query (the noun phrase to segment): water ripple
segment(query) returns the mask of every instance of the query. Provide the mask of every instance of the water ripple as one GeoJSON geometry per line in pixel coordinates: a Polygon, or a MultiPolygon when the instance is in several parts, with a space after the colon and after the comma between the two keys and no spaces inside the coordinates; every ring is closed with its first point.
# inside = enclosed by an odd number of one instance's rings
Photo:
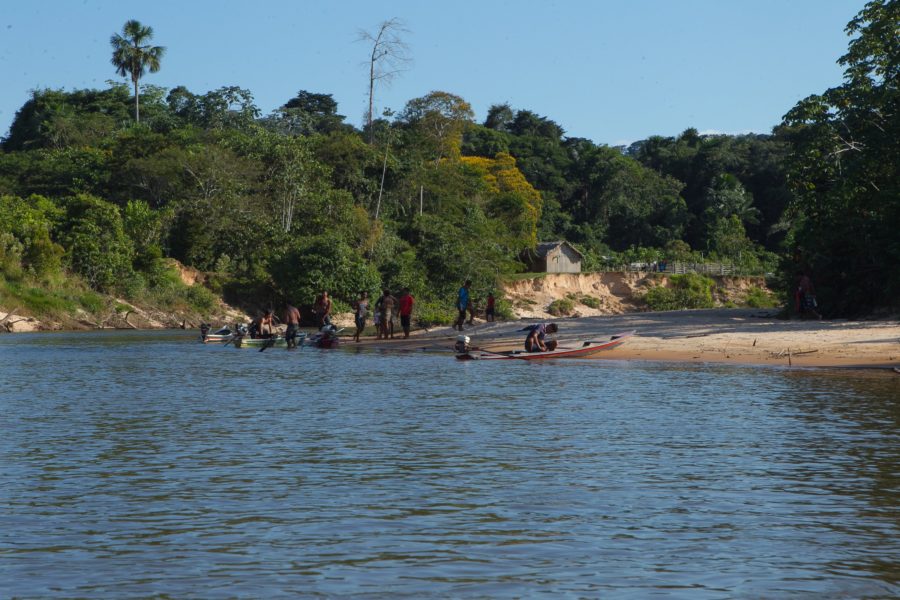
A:
{"type": "Polygon", "coordinates": [[[898,378],[868,373],[591,361],[552,364],[456,364],[445,355],[302,351],[261,353],[194,344],[184,332],[11,335],[0,339],[0,427],[0,587],[6,596],[115,598],[155,596],[219,598],[292,596],[521,597],[546,592],[569,596],[730,598],[735,597],[882,597],[900,594],[900,418],[898,378]]]}

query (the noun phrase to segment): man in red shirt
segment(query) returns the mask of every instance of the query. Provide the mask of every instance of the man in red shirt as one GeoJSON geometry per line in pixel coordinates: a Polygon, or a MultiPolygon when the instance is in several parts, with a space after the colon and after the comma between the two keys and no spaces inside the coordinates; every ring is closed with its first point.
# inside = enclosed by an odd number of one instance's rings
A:
{"type": "Polygon", "coordinates": [[[399,299],[399,311],[401,324],[404,334],[404,338],[408,338],[410,333],[410,329],[411,315],[415,298],[411,294],[409,288],[403,288],[401,297],[399,299]]]}

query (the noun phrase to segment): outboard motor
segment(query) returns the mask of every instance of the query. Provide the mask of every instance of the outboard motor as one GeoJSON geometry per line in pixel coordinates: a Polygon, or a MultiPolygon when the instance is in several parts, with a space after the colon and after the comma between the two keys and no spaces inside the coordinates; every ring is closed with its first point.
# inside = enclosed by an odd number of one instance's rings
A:
{"type": "Polygon", "coordinates": [[[465,335],[458,335],[454,347],[455,352],[460,354],[469,352],[470,348],[470,337],[465,335]]]}
{"type": "Polygon", "coordinates": [[[337,327],[332,324],[327,324],[322,326],[314,342],[317,347],[322,348],[333,348],[339,345],[338,331],[337,327]]]}
{"type": "Polygon", "coordinates": [[[210,328],[211,330],[211,325],[207,323],[201,323],[200,326],[201,339],[205,341],[207,338],[210,328]]]}

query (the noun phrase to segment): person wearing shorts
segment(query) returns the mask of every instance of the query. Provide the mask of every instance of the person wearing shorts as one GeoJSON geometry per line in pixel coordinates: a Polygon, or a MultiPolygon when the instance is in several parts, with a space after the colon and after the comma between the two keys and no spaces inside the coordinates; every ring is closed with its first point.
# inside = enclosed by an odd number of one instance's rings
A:
{"type": "Polygon", "coordinates": [[[471,286],[471,280],[466,280],[458,292],[458,296],[456,305],[458,312],[458,317],[454,325],[454,327],[460,331],[463,331],[463,324],[466,319],[466,315],[471,303],[469,294],[469,290],[471,286]]]}
{"type": "Polygon", "coordinates": [[[409,288],[404,288],[398,302],[399,312],[401,324],[404,334],[404,338],[408,338],[410,333],[411,323],[411,315],[414,303],[414,298],[411,294],[409,288]]]}
{"type": "Polygon", "coordinates": [[[365,328],[369,302],[367,292],[363,291],[359,294],[359,299],[354,302],[353,307],[355,311],[355,319],[356,331],[354,337],[355,341],[359,343],[361,334],[365,328]]]}

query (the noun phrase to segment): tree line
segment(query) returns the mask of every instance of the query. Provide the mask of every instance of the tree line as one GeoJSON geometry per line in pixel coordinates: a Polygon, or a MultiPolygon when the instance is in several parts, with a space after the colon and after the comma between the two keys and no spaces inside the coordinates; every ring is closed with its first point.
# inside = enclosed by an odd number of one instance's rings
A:
{"type": "MultiPolygon", "coordinates": [[[[675,137],[656,136],[616,149],[569,135],[550,118],[505,103],[492,106],[480,124],[465,99],[444,90],[409,100],[402,110],[377,117],[370,111],[361,129],[348,123],[330,94],[302,90],[269,115],[262,115],[249,90],[232,86],[204,92],[137,84],[145,72],[159,70],[166,49],[149,44],[154,31],[132,20],[111,39],[114,67],[133,85],[111,83],[107,89],[36,90],[16,114],[0,153],[0,272],[6,283],[50,286],[62,277],[77,277],[92,289],[138,299],[172,280],[170,257],[207,273],[208,288],[250,308],[290,300],[307,305],[322,288],[346,302],[362,290],[410,288],[425,320],[449,319],[456,287],[467,278],[485,295],[504,275],[524,270],[523,256],[540,241],[567,239],[584,251],[586,269],[631,260],[716,260],[733,262],[751,271],[775,274],[787,298],[797,271],[809,272],[817,283],[822,306],[833,316],[892,306],[900,280],[891,267],[900,257],[897,176],[898,147],[898,0],[871,1],[848,26],[850,50],[839,60],[846,70],[843,85],[799,101],[770,135],[702,135],[692,128],[675,137]]],[[[378,82],[396,73],[405,58],[401,24],[393,19],[364,39],[372,44],[369,107],[378,82]]]]}

